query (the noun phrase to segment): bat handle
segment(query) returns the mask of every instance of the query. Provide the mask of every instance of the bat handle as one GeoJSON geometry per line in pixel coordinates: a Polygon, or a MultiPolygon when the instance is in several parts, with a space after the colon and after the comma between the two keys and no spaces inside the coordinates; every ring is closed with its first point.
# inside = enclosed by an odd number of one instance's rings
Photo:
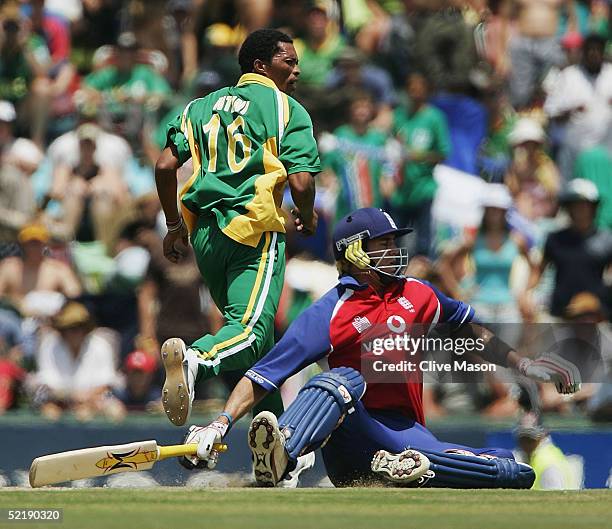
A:
{"type": "MultiPolygon", "coordinates": [[[[158,446],[158,460],[161,460],[173,457],[196,455],[198,444],[196,443],[190,443],[190,444],[163,446],[158,446]]],[[[213,448],[219,452],[224,452],[228,450],[228,446],[225,444],[214,444],[213,448]]]]}

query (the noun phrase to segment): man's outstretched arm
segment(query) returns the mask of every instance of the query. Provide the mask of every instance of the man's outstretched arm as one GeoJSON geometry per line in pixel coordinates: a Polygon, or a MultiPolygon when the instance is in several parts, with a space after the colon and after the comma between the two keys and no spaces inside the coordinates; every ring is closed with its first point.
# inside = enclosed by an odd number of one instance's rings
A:
{"type": "Polygon", "coordinates": [[[564,394],[571,394],[577,392],[580,388],[581,379],[579,370],[575,365],[556,354],[548,354],[536,359],[532,359],[521,356],[509,345],[499,338],[491,331],[482,325],[472,322],[455,332],[454,335],[458,337],[477,339],[483,341],[484,349],[475,353],[484,360],[504,367],[508,367],[533,380],[544,383],[554,383],[558,392],[564,394]]]}
{"type": "MultiPolygon", "coordinates": [[[[223,413],[228,414],[234,421],[238,420],[251,410],[256,405],[268,394],[268,390],[246,377],[242,377],[228,398],[223,413]]],[[[217,420],[229,426],[229,418],[225,415],[221,415],[217,420]]]]}
{"type": "Polygon", "coordinates": [[[440,322],[450,325],[452,336],[458,338],[467,338],[483,343],[483,349],[475,352],[479,356],[484,360],[502,366],[514,369],[523,375],[539,382],[554,383],[558,392],[565,394],[574,393],[580,389],[581,374],[575,365],[557,355],[549,353],[533,360],[520,355],[509,345],[500,339],[491,330],[473,320],[476,316],[473,308],[463,302],[450,298],[428,283],[424,282],[432,288],[439,302],[442,315],[440,322]]]}

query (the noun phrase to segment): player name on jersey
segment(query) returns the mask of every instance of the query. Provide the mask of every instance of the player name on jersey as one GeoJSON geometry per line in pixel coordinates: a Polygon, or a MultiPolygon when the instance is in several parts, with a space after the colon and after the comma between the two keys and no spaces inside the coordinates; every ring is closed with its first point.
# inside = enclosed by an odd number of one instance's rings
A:
{"type": "Polygon", "coordinates": [[[213,106],[213,111],[222,111],[234,113],[238,113],[242,115],[245,115],[250,105],[250,101],[245,101],[240,98],[236,96],[220,96],[213,106]]]}

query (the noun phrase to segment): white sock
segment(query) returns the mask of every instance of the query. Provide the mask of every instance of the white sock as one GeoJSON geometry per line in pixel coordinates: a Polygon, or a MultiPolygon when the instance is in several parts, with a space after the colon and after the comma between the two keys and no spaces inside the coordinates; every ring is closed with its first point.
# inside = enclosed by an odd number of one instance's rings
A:
{"type": "Polygon", "coordinates": [[[196,352],[192,348],[187,348],[185,356],[185,360],[187,363],[187,379],[189,387],[189,391],[191,400],[193,400],[194,396],[194,387],[198,372],[198,357],[196,352]]]}

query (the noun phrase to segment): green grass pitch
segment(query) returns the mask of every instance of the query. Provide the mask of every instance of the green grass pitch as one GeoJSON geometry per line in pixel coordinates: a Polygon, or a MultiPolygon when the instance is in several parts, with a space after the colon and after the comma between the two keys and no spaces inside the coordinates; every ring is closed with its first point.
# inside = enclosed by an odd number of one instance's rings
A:
{"type": "Polygon", "coordinates": [[[0,494],[0,509],[32,507],[64,508],[63,523],[14,523],[0,522],[2,528],[30,527],[72,529],[110,529],[114,528],[151,529],[203,528],[208,529],[267,529],[279,527],[291,529],[386,529],[403,528],[460,529],[500,529],[511,528],[528,529],[567,528],[594,529],[611,527],[612,491],[602,490],[555,492],[520,491],[366,488],[344,489],[258,489],[250,488],[202,489],[184,488],[116,489],[95,488],[91,489],[42,489],[38,490],[4,489],[0,494]]]}

